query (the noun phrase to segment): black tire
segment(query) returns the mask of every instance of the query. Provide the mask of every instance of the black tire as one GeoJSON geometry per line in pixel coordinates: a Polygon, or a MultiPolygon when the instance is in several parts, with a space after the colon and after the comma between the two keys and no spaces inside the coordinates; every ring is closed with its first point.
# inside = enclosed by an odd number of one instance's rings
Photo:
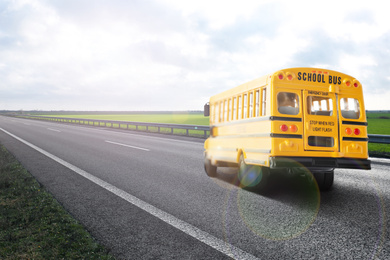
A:
{"type": "Polygon", "coordinates": [[[330,170],[332,171],[326,171],[320,172],[314,171],[316,172],[312,172],[315,179],[316,179],[318,186],[321,191],[326,191],[330,190],[333,185],[334,179],[334,170],[330,170]]]}
{"type": "Polygon", "coordinates": [[[240,184],[240,186],[249,190],[258,191],[265,191],[267,182],[269,176],[269,172],[268,168],[255,165],[248,165],[245,163],[243,155],[240,156],[240,157],[238,173],[238,177],[240,184]]]}
{"type": "Polygon", "coordinates": [[[217,173],[217,167],[211,164],[211,162],[207,157],[205,154],[204,161],[204,167],[206,174],[210,177],[216,177],[217,173]]]}

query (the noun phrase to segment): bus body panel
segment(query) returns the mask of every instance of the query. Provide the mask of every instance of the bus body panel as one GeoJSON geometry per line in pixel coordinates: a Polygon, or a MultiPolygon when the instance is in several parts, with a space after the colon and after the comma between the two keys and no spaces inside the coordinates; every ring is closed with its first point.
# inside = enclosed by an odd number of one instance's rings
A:
{"type": "Polygon", "coordinates": [[[272,147],[270,134],[266,134],[271,132],[271,121],[267,120],[267,118],[260,118],[256,119],[252,118],[253,119],[246,119],[231,125],[225,124],[216,125],[212,127],[212,134],[216,137],[209,138],[205,143],[205,149],[210,156],[211,161],[215,164],[220,166],[224,162],[231,164],[235,164],[238,163],[240,154],[243,153],[246,160],[251,161],[251,164],[268,165],[268,157],[272,147]]]}

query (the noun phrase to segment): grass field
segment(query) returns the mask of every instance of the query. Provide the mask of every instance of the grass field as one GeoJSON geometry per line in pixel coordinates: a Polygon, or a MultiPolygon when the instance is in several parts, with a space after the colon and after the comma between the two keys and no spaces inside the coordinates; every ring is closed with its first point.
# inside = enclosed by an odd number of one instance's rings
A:
{"type": "Polygon", "coordinates": [[[371,134],[377,134],[390,135],[390,113],[367,113],[368,129],[368,133],[371,134]]]}
{"type": "MultiPolygon", "coordinates": [[[[368,128],[368,132],[369,134],[373,134],[390,135],[390,113],[372,113],[368,112],[367,115],[368,128]]],[[[370,157],[371,156],[386,157],[390,157],[390,145],[388,144],[383,144],[369,143],[368,145],[370,157]]]]}

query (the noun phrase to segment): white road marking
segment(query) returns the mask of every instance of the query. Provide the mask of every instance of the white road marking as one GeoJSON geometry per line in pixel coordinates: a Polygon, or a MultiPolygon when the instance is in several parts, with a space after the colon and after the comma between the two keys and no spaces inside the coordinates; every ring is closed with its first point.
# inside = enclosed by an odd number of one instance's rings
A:
{"type": "MultiPolygon", "coordinates": [[[[44,125],[49,125],[56,124],[59,126],[57,127],[65,128],[69,128],[73,129],[75,128],[79,128],[91,131],[100,132],[110,133],[118,135],[136,136],[137,137],[142,138],[159,140],[166,141],[170,141],[179,143],[183,143],[199,145],[203,146],[203,142],[195,142],[191,141],[174,139],[170,138],[159,137],[148,135],[142,134],[138,134],[130,133],[131,129],[128,134],[127,132],[113,131],[114,130],[120,130],[116,128],[109,130],[107,130],[103,128],[97,128],[99,127],[93,128],[89,128],[85,127],[81,124],[67,125],[56,122],[49,122],[41,121],[37,120],[36,122],[41,124],[44,125]]],[[[124,131],[126,129],[120,129],[124,131]]],[[[22,120],[26,120],[24,119],[19,119],[22,120]]]]}
{"type": "Polygon", "coordinates": [[[186,222],[179,219],[174,216],[151,205],[124,191],[102,180],[79,168],[42,149],[7,131],[1,128],[0,130],[19,141],[41,153],[51,159],[64,166],[101,187],[132,204],[172,226],[198,240],[226,255],[235,259],[260,259],[224,241],[209,234],[186,222]]]}
{"type": "Polygon", "coordinates": [[[386,158],[379,158],[369,157],[368,159],[375,163],[375,162],[380,163],[385,163],[390,164],[390,159],[386,158]]]}
{"type": "Polygon", "coordinates": [[[142,150],[146,151],[150,151],[150,149],[143,148],[129,145],[115,142],[109,141],[106,140],[105,142],[112,144],[118,145],[131,148],[142,150]]]}
{"type": "MultiPolygon", "coordinates": [[[[203,145],[205,144],[198,142],[188,141],[175,139],[169,138],[160,137],[150,136],[146,135],[146,133],[142,135],[143,134],[136,134],[121,132],[115,132],[111,130],[99,129],[100,130],[98,131],[106,132],[122,135],[134,136],[142,138],[143,137],[146,139],[152,139],[166,141],[170,141],[180,143],[195,144],[204,146],[203,145]]],[[[95,130],[97,131],[98,129],[89,129],[91,130],[95,130]]]]}
{"type": "Polygon", "coordinates": [[[48,130],[58,132],[62,132],[60,130],[49,128],[47,128],[48,130]]]}

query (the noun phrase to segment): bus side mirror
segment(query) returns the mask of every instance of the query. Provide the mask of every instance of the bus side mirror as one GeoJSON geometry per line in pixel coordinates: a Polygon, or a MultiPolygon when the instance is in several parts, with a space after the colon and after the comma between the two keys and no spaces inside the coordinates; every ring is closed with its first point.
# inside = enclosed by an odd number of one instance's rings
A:
{"type": "Polygon", "coordinates": [[[209,103],[206,103],[204,106],[204,116],[207,117],[210,115],[210,107],[209,103]]]}

